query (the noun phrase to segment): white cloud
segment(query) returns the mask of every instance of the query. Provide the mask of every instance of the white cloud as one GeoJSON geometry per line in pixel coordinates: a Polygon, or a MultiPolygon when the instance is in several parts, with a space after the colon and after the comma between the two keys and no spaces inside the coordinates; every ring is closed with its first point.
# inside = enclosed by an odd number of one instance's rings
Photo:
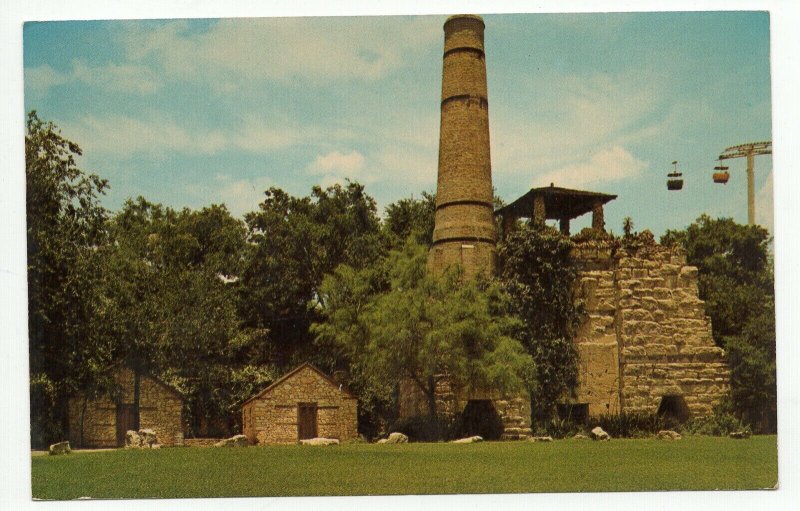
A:
{"type": "Polygon", "coordinates": [[[355,150],[345,153],[335,150],[323,155],[318,155],[312,163],[308,166],[307,170],[309,174],[322,176],[319,183],[323,187],[327,187],[336,184],[342,184],[348,179],[361,182],[362,184],[376,182],[376,176],[372,173],[367,171],[365,164],[365,158],[362,154],[355,150]]]}
{"type": "Polygon", "coordinates": [[[218,195],[223,203],[226,205],[233,215],[240,216],[247,212],[258,210],[258,204],[264,200],[264,191],[274,184],[268,177],[259,177],[251,179],[235,179],[229,175],[225,174],[219,174],[215,177],[215,181],[220,187],[216,190],[210,190],[209,196],[218,195]]]}
{"type": "Polygon", "coordinates": [[[348,175],[356,175],[363,169],[365,160],[363,155],[355,150],[345,154],[338,151],[333,151],[324,155],[318,155],[315,160],[309,167],[310,172],[317,175],[330,173],[348,175]]]}
{"type": "Polygon", "coordinates": [[[66,75],[55,70],[47,64],[44,64],[33,68],[25,68],[24,75],[25,85],[40,93],[45,92],[52,87],[61,85],[67,82],[69,79],[66,75]]]}
{"type": "Polygon", "coordinates": [[[590,184],[636,178],[642,171],[648,167],[648,163],[638,159],[622,147],[616,146],[609,149],[602,150],[591,155],[588,160],[568,165],[536,176],[532,184],[534,186],[546,186],[552,183],[558,186],[573,187],[580,188],[590,184]]]}
{"type": "Polygon", "coordinates": [[[755,199],[755,217],[756,223],[766,228],[774,234],[774,212],[773,189],[773,172],[770,170],[766,181],[762,187],[757,193],[755,199]]]}
{"type": "Polygon", "coordinates": [[[156,92],[161,86],[160,80],[151,68],[139,65],[109,63],[103,66],[90,66],[81,60],[77,60],[72,63],[72,67],[67,72],[59,72],[46,64],[25,70],[25,79],[26,85],[39,92],[46,92],[49,88],[70,83],[82,83],[105,91],[144,94],[150,94],[156,92]]]}
{"type": "Polygon", "coordinates": [[[426,18],[376,17],[367,22],[345,18],[277,18],[221,19],[204,32],[190,31],[186,21],[175,21],[150,29],[133,22],[121,36],[129,57],[135,61],[151,60],[172,77],[195,79],[201,75],[219,92],[230,93],[253,81],[286,81],[299,78],[321,84],[333,79],[376,80],[405,65],[413,63],[413,54],[439,42],[440,36],[439,21],[426,18]]]}
{"type": "Polygon", "coordinates": [[[419,186],[425,189],[433,190],[436,185],[438,166],[436,149],[426,150],[414,145],[396,145],[385,147],[378,152],[376,159],[386,181],[395,181],[419,186]]]}
{"type": "Polygon", "coordinates": [[[146,120],[120,115],[112,115],[104,118],[92,116],[82,117],[76,125],[66,126],[64,131],[74,140],[79,140],[85,151],[98,154],[102,153],[122,157],[144,153],[157,155],[166,152],[192,153],[205,155],[214,154],[225,148],[229,144],[226,137],[219,129],[199,133],[190,131],[170,119],[155,115],[152,115],[146,120]]]}
{"type": "Polygon", "coordinates": [[[118,158],[125,158],[137,154],[162,155],[167,152],[174,152],[188,154],[211,155],[224,151],[238,149],[253,153],[263,153],[290,146],[301,141],[300,129],[290,126],[282,126],[276,129],[266,127],[253,120],[243,121],[234,130],[228,131],[218,128],[199,128],[187,123],[183,124],[161,114],[149,112],[142,119],[121,115],[113,115],[106,117],[84,116],[74,124],[65,124],[65,131],[72,139],[80,141],[84,150],[92,153],[113,155],[118,158]]]}
{"type": "Polygon", "coordinates": [[[623,146],[630,142],[656,138],[663,129],[662,121],[650,117],[659,105],[659,77],[649,73],[645,76],[629,73],[615,75],[597,73],[589,76],[575,75],[559,75],[545,79],[559,83],[559,87],[547,87],[544,82],[531,83],[531,91],[519,95],[514,102],[524,106],[516,110],[496,111],[491,115],[493,170],[501,175],[532,173],[569,165],[575,154],[588,154],[601,151],[603,147],[623,146]],[[533,101],[524,101],[528,93],[533,101]]]}

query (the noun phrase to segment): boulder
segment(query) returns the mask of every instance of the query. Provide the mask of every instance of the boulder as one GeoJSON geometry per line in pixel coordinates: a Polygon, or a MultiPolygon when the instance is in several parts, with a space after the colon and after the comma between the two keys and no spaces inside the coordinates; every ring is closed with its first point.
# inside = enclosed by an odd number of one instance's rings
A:
{"type": "Polygon", "coordinates": [[[534,436],[529,438],[529,441],[534,442],[552,442],[553,438],[550,436],[534,436]]]}
{"type": "Polygon", "coordinates": [[[127,430],[125,438],[125,443],[124,447],[127,449],[134,448],[141,448],[142,442],[140,437],[137,431],[127,430]]]}
{"type": "Polygon", "coordinates": [[[451,443],[456,443],[460,444],[473,443],[482,442],[483,438],[479,436],[470,436],[472,437],[468,437],[455,440],[451,441],[451,443]]]}
{"type": "Polygon", "coordinates": [[[152,448],[153,445],[157,444],[157,437],[155,432],[151,429],[139,429],[138,434],[142,448],[152,448]]]}
{"type": "Polygon", "coordinates": [[[215,447],[248,447],[248,442],[246,436],[240,434],[226,439],[223,439],[214,444],[215,447]]]}
{"type": "Polygon", "coordinates": [[[577,433],[573,438],[573,439],[578,440],[588,440],[589,438],[590,437],[582,433],[577,433]]]}
{"type": "Polygon", "coordinates": [[[750,431],[746,430],[742,430],[742,431],[731,432],[729,435],[730,438],[737,439],[746,439],[750,438],[751,434],[750,431]]]}
{"type": "Polygon", "coordinates": [[[378,443],[394,444],[399,444],[408,443],[408,438],[405,434],[398,432],[394,432],[389,434],[388,438],[384,439],[382,438],[383,442],[379,441],[378,443]]]}
{"type": "Polygon", "coordinates": [[[606,432],[599,426],[592,429],[590,433],[590,437],[594,440],[604,441],[608,441],[611,439],[610,435],[606,432]]]}
{"type": "Polygon", "coordinates": [[[316,438],[306,439],[300,440],[300,444],[303,445],[320,446],[339,445],[339,439],[334,439],[318,437],[316,438]]]}
{"type": "Polygon", "coordinates": [[[71,453],[70,445],[68,441],[62,441],[49,446],[49,455],[58,455],[67,454],[71,453]]]}
{"type": "Polygon", "coordinates": [[[683,437],[675,431],[669,430],[662,430],[657,433],[656,437],[661,440],[668,440],[672,441],[675,440],[679,440],[683,437]]]}

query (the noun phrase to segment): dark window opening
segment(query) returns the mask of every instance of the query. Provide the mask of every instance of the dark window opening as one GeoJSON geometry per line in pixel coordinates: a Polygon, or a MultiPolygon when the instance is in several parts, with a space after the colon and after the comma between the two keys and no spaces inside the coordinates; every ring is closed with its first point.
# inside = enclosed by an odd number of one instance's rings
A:
{"type": "Polygon", "coordinates": [[[557,410],[560,421],[569,421],[581,424],[587,424],[589,417],[589,407],[588,403],[563,403],[561,404],[557,404],[557,410]]]}
{"type": "Polygon", "coordinates": [[[686,422],[689,418],[690,413],[683,396],[679,395],[666,395],[662,397],[657,413],[657,414],[665,419],[668,423],[679,424],[686,422]]]}

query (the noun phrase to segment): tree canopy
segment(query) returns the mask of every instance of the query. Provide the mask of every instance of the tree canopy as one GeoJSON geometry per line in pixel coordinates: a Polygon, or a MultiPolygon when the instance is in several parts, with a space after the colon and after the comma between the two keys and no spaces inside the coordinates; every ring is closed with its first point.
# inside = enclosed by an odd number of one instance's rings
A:
{"type": "Polygon", "coordinates": [[[323,282],[322,291],[325,298],[324,321],[313,326],[319,345],[331,345],[357,368],[370,387],[390,392],[387,383],[408,379],[426,397],[430,416],[437,416],[435,393],[438,382],[445,378],[456,386],[472,385],[509,392],[523,390],[532,370],[532,360],[520,343],[508,335],[518,328],[518,320],[508,312],[508,298],[496,284],[489,282],[463,281],[457,272],[437,276],[426,270],[427,248],[410,240],[402,249],[390,252],[382,273],[371,268],[358,271],[342,265],[323,282]]]}

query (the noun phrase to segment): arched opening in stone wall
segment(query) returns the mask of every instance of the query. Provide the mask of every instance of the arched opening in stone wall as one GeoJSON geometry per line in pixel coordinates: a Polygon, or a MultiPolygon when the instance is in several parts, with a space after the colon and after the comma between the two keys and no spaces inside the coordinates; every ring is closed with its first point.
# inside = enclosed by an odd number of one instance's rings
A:
{"type": "Polygon", "coordinates": [[[660,416],[670,423],[680,424],[688,420],[690,414],[684,398],[682,395],[666,395],[662,397],[657,413],[660,416]]]}
{"type": "Polygon", "coordinates": [[[456,420],[454,435],[456,437],[464,437],[477,435],[486,440],[496,440],[500,438],[504,430],[504,426],[502,420],[494,406],[491,400],[470,400],[456,420]]]}

